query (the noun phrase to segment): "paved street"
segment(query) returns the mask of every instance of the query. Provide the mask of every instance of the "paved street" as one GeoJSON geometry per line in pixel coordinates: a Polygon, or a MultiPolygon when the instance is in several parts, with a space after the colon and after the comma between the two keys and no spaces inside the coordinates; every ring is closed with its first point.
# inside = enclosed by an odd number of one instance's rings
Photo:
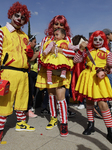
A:
{"type": "Polygon", "coordinates": [[[15,113],[8,118],[5,128],[5,134],[3,140],[3,141],[7,141],[7,144],[0,144],[0,150],[111,150],[112,148],[112,144],[109,143],[106,138],[107,130],[102,119],[96,118],[95,119],[95,127],[96,133],[95,131],[92,135],[86,136],[81,134],[86,126],[87,119],[86,116],[86,109],[81,110],[77,110],[74,106],[74,104],[71,105],[71,110],[75,112],[76,112],[76,116],[72,118],[69,118],[68,124],[69,134],[67,137],[60,137],[59,128],[59,126],[54,128],[51,130],[46,130],[45,128],[49,121],[49,116],[41,116],[40,113],[40,108],[36,109],[36,114],[38,114],[38,118],[30,118],[27,123],[35,127],[37,129],[33,132],[17,132],[15,131],[16,119],[15,113]]]}

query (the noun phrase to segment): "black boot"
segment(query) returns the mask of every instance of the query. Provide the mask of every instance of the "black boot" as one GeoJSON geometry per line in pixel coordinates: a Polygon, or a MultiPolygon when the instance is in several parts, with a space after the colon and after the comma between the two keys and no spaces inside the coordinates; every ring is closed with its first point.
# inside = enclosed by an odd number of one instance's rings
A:
{"type": "Polygon", "coordinates": [[[85,131],[82,133],[85,135],[90,135],[92,133],[90,132],[95,132],[94,127],[94,122],[88,121],[88,125],[86,130],[85,128],[85,131]]]}
{"type": "Polygon", "coordinates": [[[107,133],[107,138],[110,143],[112,143],[112,127],[108,127],[110,128],[107,128],[108,134],[107,133]]]}

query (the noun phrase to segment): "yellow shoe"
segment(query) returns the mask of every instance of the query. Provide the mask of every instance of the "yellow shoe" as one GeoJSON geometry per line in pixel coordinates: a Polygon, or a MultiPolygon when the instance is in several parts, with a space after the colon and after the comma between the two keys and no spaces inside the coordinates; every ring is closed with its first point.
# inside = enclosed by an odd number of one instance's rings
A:
{"type": "Polygon", "coordinates": [[[46,129],[51,129],[56,126],[57,126],[58,121],[57,118],[53,117],[51,117],[51,121],[49,123],[46,127],[46,129]]]}
{"type": "Polygon", "coordinates": [[[21,121],[16,123],[16,127],[15,130],[18,131],[34,131],[35,129],[35,128],[29,125],[24,121],[21,121]]]}

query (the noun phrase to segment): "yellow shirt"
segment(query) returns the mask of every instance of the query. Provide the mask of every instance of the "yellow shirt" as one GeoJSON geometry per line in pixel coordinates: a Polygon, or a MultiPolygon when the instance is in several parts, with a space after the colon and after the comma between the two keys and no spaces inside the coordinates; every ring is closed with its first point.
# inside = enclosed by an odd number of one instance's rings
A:
{"type": "Polygon", "coordinates": [[[4,35],[3,40],[2,51],[3,49],[1,60],[1,65],[2,63],[6,53],[8,53],[9,54],[8,59],[5,64],[9,64],[7,65],[10,66],[18,68],[23,68],[27,69],[28,68],[28,64],[27,61],[28,61],[27,57],[26,52],[25,50],[28,43],[28,37],[23,31],[19,30],[15,30],[12,32],[10,32],[6,26],[5,26],[1,28],[3,32],[4,35]]]}
{"type": "Polygon", "coordinates": [[[91,69],[92,67],[92,70],[95,70],[96,67],[104,68],[106,66],[107,60],[107,56],[109,52],[109,50],[106,50],[105,52],[101,50],[97,49],[96,51],[95,49],[90,52],[96,64],[96,66],[94,65],[93,64],[89,58],[87,56],[87,67],[88,65],[91,69]]]}

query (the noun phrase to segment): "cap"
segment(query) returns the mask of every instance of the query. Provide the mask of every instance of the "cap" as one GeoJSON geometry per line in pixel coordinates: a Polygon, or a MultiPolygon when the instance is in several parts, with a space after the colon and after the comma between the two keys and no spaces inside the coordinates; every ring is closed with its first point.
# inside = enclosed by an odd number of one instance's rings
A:
{"type": "Polygon", "coordinates": [[[101,30],[107,35],[111,33],[112,33],[112,31],[111,30],[106,28],[106,29],[101,30]]]}

